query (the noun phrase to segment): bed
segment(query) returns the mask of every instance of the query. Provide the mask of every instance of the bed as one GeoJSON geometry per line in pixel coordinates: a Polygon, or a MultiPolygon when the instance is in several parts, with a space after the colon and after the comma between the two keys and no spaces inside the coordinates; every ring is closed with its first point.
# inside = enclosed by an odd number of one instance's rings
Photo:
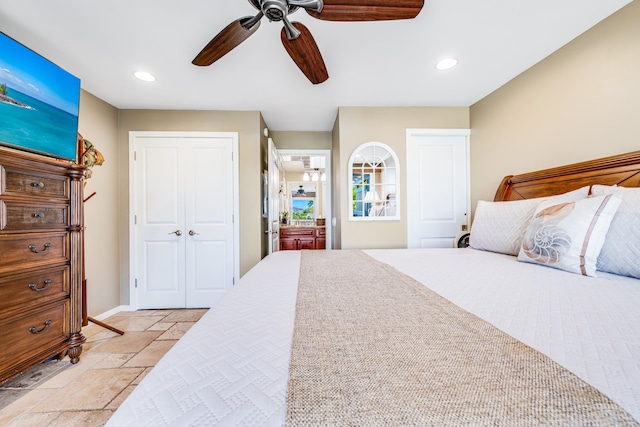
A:
{"type": "Polygon", "coordinates": [[[505,177],[492,201],[478,202],[468,249],[383,249],[359,251],[280,251],[263,259],[167,353],[120,406],[107,426],[267,425],[640,425],[640,194],[640,151],[536,172],[505,177]]]}

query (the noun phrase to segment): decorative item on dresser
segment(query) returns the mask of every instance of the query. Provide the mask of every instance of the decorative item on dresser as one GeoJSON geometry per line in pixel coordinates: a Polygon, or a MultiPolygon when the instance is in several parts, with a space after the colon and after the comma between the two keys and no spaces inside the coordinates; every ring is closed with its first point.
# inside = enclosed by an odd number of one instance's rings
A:
{"type": "Polygon", "coordinates": [[[0,341],[3,345],[0,355],[0,383],[20,373],[29,367],[54,356],[61,358],[68,354],[72,364],[78,362],[85,339],[81,332],[81,268],[83,219],[82,214],[82,184],[85,170],[83,166],[11,149],[0,147],[0,255],[0,341]]]}

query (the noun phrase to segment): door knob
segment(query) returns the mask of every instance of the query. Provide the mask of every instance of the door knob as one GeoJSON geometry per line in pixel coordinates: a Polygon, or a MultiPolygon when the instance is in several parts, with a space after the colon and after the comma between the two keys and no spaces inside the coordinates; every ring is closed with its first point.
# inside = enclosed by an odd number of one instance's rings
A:
{"type": "Polygon", "coordinates": [[[198,234],[200,233],[198,233],[193,230],[189,230],[189,232],[188,232],[190,236],[193,236],[198,234]]]}
{"type": "Polygon", "coordinates": [[[176,231],[168,233],[169,234],[175,234],[177,236],[181,236],[182,234],[181,230],[176,230],[176,231]]]}

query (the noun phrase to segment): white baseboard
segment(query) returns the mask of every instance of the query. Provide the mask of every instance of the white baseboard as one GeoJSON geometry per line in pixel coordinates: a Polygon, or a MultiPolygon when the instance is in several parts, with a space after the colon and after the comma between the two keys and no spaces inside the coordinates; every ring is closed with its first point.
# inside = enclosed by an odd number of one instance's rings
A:
{"type": "Polygon", "coordinates": [[[98,315],[96,316],[90,316],[97,320],[101,321],[113,315],[123,311],[133,311],[133,309],[128,305],[121,305],[98,315]]]}

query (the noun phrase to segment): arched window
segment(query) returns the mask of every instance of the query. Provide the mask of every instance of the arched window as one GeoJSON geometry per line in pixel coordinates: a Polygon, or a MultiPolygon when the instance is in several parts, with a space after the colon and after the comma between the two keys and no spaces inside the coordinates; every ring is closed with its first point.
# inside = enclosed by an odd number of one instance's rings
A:
{"type": "Polygon", "coordinates": [[[399,163],[395,152],[388,146],[379,142],[368,142],[359,146],[352,154],[349,161],[350,195],[349,205],[350,209],[349,219],[357,221],[364,220],[400,220],[399,203],[399,163]]]}

